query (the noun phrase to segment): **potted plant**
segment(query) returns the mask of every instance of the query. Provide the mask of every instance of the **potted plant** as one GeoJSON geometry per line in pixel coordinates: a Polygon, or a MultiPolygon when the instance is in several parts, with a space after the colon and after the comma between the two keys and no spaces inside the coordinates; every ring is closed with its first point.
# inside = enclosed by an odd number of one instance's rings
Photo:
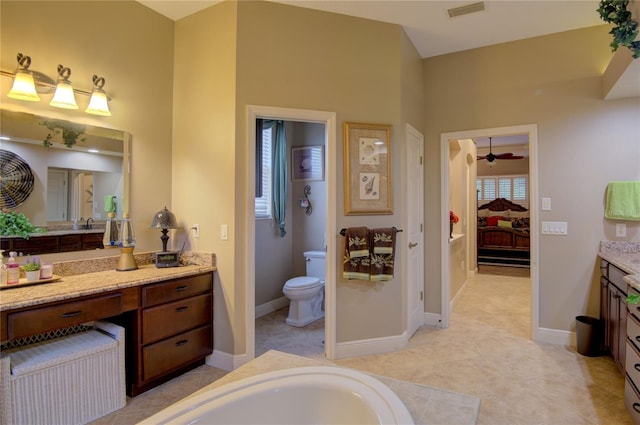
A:
{"type": "Polygon", "coordinates": [[[638,40],[639,30],[639,26],[638,21],[634,19],[631,12],[628,8],[629,0],[601,0],[597,10],[602,20],[606,22],[614,25],[610,32],[613,37],[613,41],[611,42],[610,46],[614,52],[621,46],[627,47],[631,50],[634,59],[640,57],[640,40],[638,40]]]}
{"type": "Polygon", "coordinates": [[[25,239],[29,239],[29,234],[39,232],[43,230],[35,227],[23,213],[19,213],[15,211],[5,210],[0,210],[0,235],[5,236],[19,236],[25,239]]]}
{"type": "Polygon", "coordinates": [[[40,279],[40,273],[41,265],[39,257],[35,256],[34,257],[28,256],[25,262],[21,267],[24,271],[28,282],[32,282],[36,281],[40,279]]]}

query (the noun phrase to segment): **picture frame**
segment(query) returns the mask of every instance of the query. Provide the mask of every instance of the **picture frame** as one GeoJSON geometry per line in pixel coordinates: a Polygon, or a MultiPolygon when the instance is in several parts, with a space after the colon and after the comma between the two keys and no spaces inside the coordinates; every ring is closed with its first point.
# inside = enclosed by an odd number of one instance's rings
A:
{"type": "Polygon", "coordinates": [[[319,145],[315,146],[291,147],[291,171],[292,181],[324,181],[324,145],[319,145]]]}
{"type": "Polygon", "coordinates": [[[345,215],[374,215],[393,214],[391,183],[391,148],[390,143],[391,125],[348,122],[344,122],[344,177],[345,215]]]}

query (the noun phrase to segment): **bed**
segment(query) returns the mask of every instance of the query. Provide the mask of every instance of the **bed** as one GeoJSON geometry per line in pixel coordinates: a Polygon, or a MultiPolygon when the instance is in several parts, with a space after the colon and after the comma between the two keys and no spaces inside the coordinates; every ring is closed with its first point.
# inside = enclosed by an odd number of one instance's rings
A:
{"type": "Polygon", "coordinates": [[[478,265],[496,265],[518,267],[530,267],[530,259],[529,210],[504,198],[499,198],[478,207],[477,218],[478,222],[477,231],[477,251],[478,265]]]}

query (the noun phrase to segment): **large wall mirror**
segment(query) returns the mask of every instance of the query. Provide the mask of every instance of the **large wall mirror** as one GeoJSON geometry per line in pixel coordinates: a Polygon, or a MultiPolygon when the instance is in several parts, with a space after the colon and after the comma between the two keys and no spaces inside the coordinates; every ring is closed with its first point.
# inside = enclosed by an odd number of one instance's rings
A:
{"type": "Polygon", "coordinates": [[[33,191],[15,210],[24,213],[36,227],[54,228],[77,221],[85,221],[90,217],[97,223],[106,220],[109,209],[114,207],[118,217],[128,210],[129,200],[130,159],[131,135],[123,131],[88,125],[21,112],[1,109],[0,133],[2,137],[0,148],[21,157],[30,168],[34,178],[33,191]]]}

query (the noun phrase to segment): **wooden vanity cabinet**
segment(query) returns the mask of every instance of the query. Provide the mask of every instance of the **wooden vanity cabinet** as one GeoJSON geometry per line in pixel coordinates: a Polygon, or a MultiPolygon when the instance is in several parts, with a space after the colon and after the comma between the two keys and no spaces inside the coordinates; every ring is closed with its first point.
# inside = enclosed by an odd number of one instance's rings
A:
{"type": "Polygon", "coordinates": [[[211,273],[188,277],[142,286],[141,291],[141,307],[135,321],[135,334],[132,360],[137,366],[135,376],[130,375],[131,381],[127,388],[129,395],[135,396],[196,366],[204,363],[205,357],[213,352],[213,277],[211,273]]]}
{"type": "Polygon", "coordinates": [[[204,363],[205,357],[213,352],[213,274],[209,272],[190,276],[165,280],[160,282],[137,286],[28,307],[2,311],[0,317],[1,340],[5,341],[44,333],[97,320],[108,320],[125,328],[125,356],[127,383],[126,391],[129,396],[135,396],[204,363]]]}
{"type": "Polygon", "coordinates": [[[627,323],[627,306],[626,302],[627,294],[627,286],[622,277],[627,274],[607,261],[602,260],[601,265],[601,290],[602,296],[601,303],[601,312],[605,327],[605,336],[604,343],[621,373],[625,372],[625,360],[627,333],[626,335],[627,323]]]}
{"type": "MultiPolygon", "coordinates": [[[[626,344],[625,377],[625,405],[635,425],[640,425],[640,305],[634,305],[630,304],[627,306],[628,314],[626,325],[626,344]]],[[[628,290],[629,295],[633,294],[640,295],[640,291],[629,285],[628,290]]]]}

